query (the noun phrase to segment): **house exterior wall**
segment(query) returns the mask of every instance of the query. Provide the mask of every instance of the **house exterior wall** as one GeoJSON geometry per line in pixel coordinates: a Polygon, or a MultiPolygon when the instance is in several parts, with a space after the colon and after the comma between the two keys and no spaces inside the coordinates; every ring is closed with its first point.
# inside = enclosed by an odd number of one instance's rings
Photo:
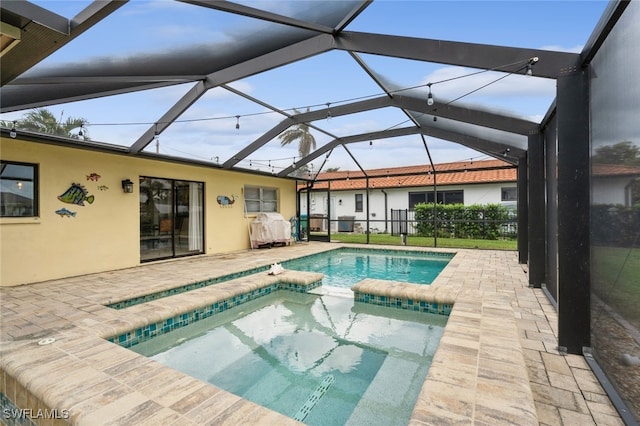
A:
{"type": "Polygon", "coordinates": [[[592,180],[592,185],[591,189],[592,193],[592,204],[609,204],[626,205],[628,204],[627,195],[627,187],[632,181],[634,177],[622,176],[624,177],[610,178],[594,177],[592,180]]]}
{"type": "MultiPolygon", "coordinates": [[[[384,189],[372,188],[369,192],[369,205],[370,221],[379,222],[374,226],[369,226],[384,231],[385,211],[388,217],[390,209],[409,209],[409,192],[432,192],[434,187],[405,188],[392,188],[384,189]],[[386,193],[386,210],[385,207],[385,191],[386,193]]],[[[437,186],[438,191],[464,190],[464,205],[485,204],[491,203],[515,205],[515,202],[501,202],[502,188],[516,186],[516,182],[503,182],[499,183],[437,186]]],[[[339,191],[331,191],[331,197],[336,202],[331,206],[332,210],[331,215],[333,219],[338,219],[342,216],[354,216],[357,223],[366,221],[366,190],[341,190],[339,191]],[[355,194],[363,194],[363,212],[356,212],[355,194]]],[[[327,191],[312,193],[310,214],[326,214],[326,199],[327,191]]],[[[301,213],[306,214],[306,194],[302,193],[300,197],[301,213]]]]}
{"type": "Polygon", "coordinates": [[[37,164],[39,168],[39,217],[0,218],[0,286],[10,286],[140,265],[140,216],[139,177],[144,176],[204,182],[204,250],[207,254],[231,252],[249,248],[248,220],[244,217],[243,194],[244,185],[252,185],[277,188],[279,193],[279,212],[287,219],[295,214],[296,187],[294,181],[290,180],[156,160],[5,138],[0,138],[0,152],[2,160],[37,164]],[[63,203],[56,198],[65,192],[73,182],[83,184],[95,199],[93,203],[82,206],[63,203]],[[237,201],[231,206],[221,207],[216,200],[217,195],[234,195],[237,201]],[[134,193],[125,194],[121,187],[121,181],[128,178],[134,182],[134,193]],[[64,207],[77,213],[75,217],[62,217],[54,212],[64,207]],[[98,182],[88,180],[86,176],[94,172],[102,176],[98,182]],[[108,190],[98,190],[97,185],[106,185],[108,190]]]}

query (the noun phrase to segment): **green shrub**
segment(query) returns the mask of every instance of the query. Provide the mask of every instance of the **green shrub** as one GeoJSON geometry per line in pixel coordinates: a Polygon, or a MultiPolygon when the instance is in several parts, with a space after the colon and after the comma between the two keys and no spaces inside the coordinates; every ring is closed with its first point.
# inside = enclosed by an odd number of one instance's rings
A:
{"type": "MultiPolygon", "coordinates": [[[[490,204],[482,205],[478,204],[467,206],[460,204],[439,205],[436,206],[437,216],[437,236],[449,238],[483,239],[496,240],[506,235],[511,238],[515,238],[515,232],[506,232],[506,222],[513,221],[510,210],[505,206],[498,204],[490,204]]],[[[434,236],[434,203],[422,203],[415,206],[415,226],[417,235],[424,236],[434,236]]]]}

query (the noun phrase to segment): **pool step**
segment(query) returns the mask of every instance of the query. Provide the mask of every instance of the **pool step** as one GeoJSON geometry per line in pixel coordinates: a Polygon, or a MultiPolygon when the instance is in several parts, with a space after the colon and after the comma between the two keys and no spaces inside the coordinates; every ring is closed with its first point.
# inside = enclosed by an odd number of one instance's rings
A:
{"type": "Polygon", "coordinates": [[[298,421],[302,422],[317,403],[324,395],[332,384],[333,384],[336,378],[332,375],[327,375],[311,394],[306,401],[298,411],[293,418],[298,421]]]}

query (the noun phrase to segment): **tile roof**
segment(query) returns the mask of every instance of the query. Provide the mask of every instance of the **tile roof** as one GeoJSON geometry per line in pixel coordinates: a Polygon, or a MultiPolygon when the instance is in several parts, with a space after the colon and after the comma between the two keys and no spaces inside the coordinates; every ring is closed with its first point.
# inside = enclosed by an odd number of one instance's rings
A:
{"type": "Polygon", "coordinates": [[[592,174],[595,176],[604,177],[608,176],[611,177],[615,176],[634,175],[640,175],[640,167],[631,165],[618,164],[614,164],[592,163],[592,174]]]}
{"type": "MultiPolygon", "coordinates": [[[[505,182],[515,183],[517,179],[517,167],[500,160],[484,160],[435,164],[437,186],[505,182]]],[[[417,187],[433,185],[433,176],[430,165],[410,166],[367,170],[370,188],[384,188],[417,187]]],[[[367,186],[362,171],[339,171],[335,172],[325,172],[318,174],[313,189],[327,188],[327,181],[331,181],[331,190],[340,190],[363,189],[367,186]]]]}

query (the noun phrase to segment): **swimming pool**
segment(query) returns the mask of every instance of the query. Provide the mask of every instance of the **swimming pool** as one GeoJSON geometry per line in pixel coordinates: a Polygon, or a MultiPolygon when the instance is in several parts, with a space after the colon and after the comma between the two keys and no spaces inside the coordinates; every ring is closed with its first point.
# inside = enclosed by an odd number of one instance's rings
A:
{"type": "Polygon", "coordinates": [[[454,255],[449,253],[441,253],[410,251],[343,248],[288,261],[282,262],[283,268],[302,271],[319,272],[324,273],[323,286],[349,288],[365,278],[371,278],[423,284],[430,284],[448,263],[454,255]]]}
{"type": "Polygon", "coordinates": [[[147,341],[133,348],[136,352],[264,406],[311,425],[376,424],[395,425],[407,424],[447,320],[446,316],[390,309],[355,302],[350,298],[279,291],[217,315],[147,341]]]}

